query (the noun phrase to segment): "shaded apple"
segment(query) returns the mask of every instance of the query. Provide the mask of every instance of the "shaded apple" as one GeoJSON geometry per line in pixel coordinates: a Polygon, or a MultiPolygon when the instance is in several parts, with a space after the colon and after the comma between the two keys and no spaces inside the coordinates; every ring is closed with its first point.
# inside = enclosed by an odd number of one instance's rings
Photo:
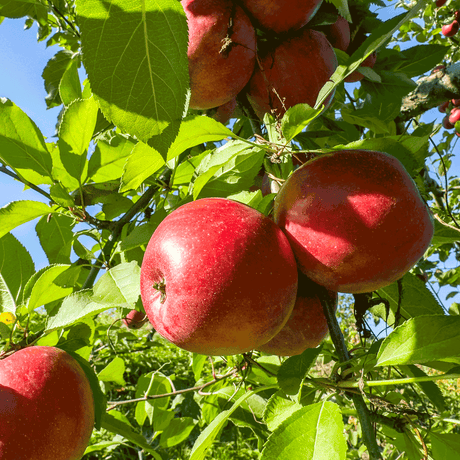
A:
{"type": "Polygon", "coordinates": [[[441,7],[446,4],[447,0],[436,0],[436,2],[435,3],[438,8],[441,7]]]}
{"type": "MultiPolygon", "coordinates": [[[[373,68],[375,64],[377,59],[377,55],[376,52],[374,52],[368,56],[361,64],[360,67],[366,67],[373,68]]],[[[364,78],[363,74],[357,70],[353,72],[344,79],[344,81],[348,83],[352,83],[360,81],[364,78]]]]}
{"type": "Polygon", "coordinates": [[[259,28],[265,29],[279,33],[290,31],[297,30],[307,24],[320,7],[322,0],[242,0],[242,3],[249,13],[259,28]]]}
{"type": "MultiPolygon", "coordinates": [[[[280,119],[287,109],[299,103],[306,103],[313,107],[321,89],[333,74],[337,66],[337,58],[331,45],[323,33],[308,29],[304,29],[301,33],[280,43],[278,46],[261,51],[259,58],[260,65],[256,67],[247,87],[247,97],[257,115],[262,119],[265,113],[270,113],[280,119]]],[[[334,94],[330,94],[327,100],[326,105],[332,100],[334,94]]]]}
{"type": "Polygon", "coordinates": [[[326,37],[333,47],[341,50],[346,52],[350,44],[350,25],[346,19],[339,15],[334,23],[317,29],[325,33],[326,37]]]}
{"type": "Polygon", "coordinates": [[[231,355],[249,351],[270,340],[285,324],[294,306],[297,289],[297,269],[295,259],[287,239],[279,227],[268,217],[244,204],[224,198],[204,198],[183,205],[167,216],[156,229],[147,247],[141,269],[141,294],[144,307],[150,321],[157,332],[170,341],[183,349],[207,355],[231,355]]]}
{"type": "Polygon", "coordinates": [[[144,313],[137,310],[133,309],[122,319],[123,324],[128,328],[131,329],[138,329],[142,327],[148,320],[147,316],[144,313]]]}
{"type": "Polygon", "coordinates": [[[441,113],[446,113],[446,111],[449,105],[450,101],[448,100],[438,106],[438,111],[441,113]]]}
{"type": "Polygon", "coordinates": [[[241,7],[228,0],[181,0],[186,15],[189,29],[188,57],[191,93],[190,107],[194,109],[207,109],[220,106],[230,101],[241,91],[248,81],[253,71],[255,62],[256,39],[254,27],[241,7]]]}
{"type": "Polygon", "coordinates": [[[401,163],[394,157],[382,152],[359,150],[341,150],[317,157],[297,169],[286,181],[275,199],[274,218],[287,235],[302,272],[319,284],[333,291],[352,293],[370,292],[388,285],[401,278],[423,255],[430,243],[434,230],[430,212],[420,195],[413,181],[401,163]]]}
{"type": "Polygon", "coordinates": [[[450,129],[454,128],[454,124],[452,124],[449,120],[449,116],[447,115],[443,118],[442,123],[444,128],[446,129],[450,129]]]}
{"type": "MultiPolygon", "coordinates": [[[[282,356],[291,356],[300,354],[308,348],[315,348],[323,341],[329,331],[318,293],[319,286],[304,275],[300,273],[299,276],[297,298],[292,312],[287,322],[283,328],[275,337],[265,344],[259,347],[258,350],[270,354],[282,356]]],[[[328,291],[328,294],[336,309],[338,304],[338,296],[336,292],[328,291]]]]}
{"type": "MultiPolygon", "coordinates": [[[[460,105],[460,99],[452,99],[451,101],[454,107],[459,107],[460,105]]],[[[448,100],[447,102],[449,102],[448,100]]]]}
{"type": "Polygon", "coordinates": [[[94,405],[92,391],[86,375],[76,360],[63,350],[53,347],[34,346],[17,351],[0,362],[0,459],[8,460],[76,460],[81,458],[89,442],[94,424],[94,405]]]}
{"type": "Polygon", "coordinates": [[[235,96],[234,98],[229,101],[221,106],[217,107],[216,111],[212,114],[212,118],[221,123],[226,124],[232,117],[237,107],[237,100],[235,96]]]}

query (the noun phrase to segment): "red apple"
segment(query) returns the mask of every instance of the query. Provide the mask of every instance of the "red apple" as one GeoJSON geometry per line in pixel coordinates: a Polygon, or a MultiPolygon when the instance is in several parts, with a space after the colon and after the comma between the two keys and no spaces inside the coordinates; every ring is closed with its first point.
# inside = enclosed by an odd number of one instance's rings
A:
{"type": "Polygon", "coordinates": [[[454,13],[455,20],[458,20],[456,21],[460,20],[460,10],[456,10],[454,13]]]}
{"type": "Polygon", "coordinates": [[[453,107],[449,115],[449,122],[454,126],[456,122],[458,122],[460,119],[460,108],[456,107],[453,107]]]}
{"type": "Polygon", "coordinates": [[[444,65],[439,65],[435,67],[434,67],[431,72],[431,74],[433,74],[439,71],[444,70],[445,70],[446,66],[444,65]]]}
{"type": "Polygon", "coordinates": [[[452,99],[451,101],[454,107],[459,107],[460,105],[460,99],[452,99]]]}
{"type": "Polygon", "coordinates": [[[147,316],[142,312],[132,309],[122,320],[123,323],[127,328],[132,329],[138,329],[142,327],[148,320],[147,316]]]}
{"type": "Polygon", "coordinates": [[[442,26],[442,28],[441,32],[444,36],[449,37],[455,36],[459,29],[459,22],[456,20],[455,20],[450,24],[442,26]]]}
{"type": "MultiPolygon", "coordinates": [[[[257,349],[261,351],[272,355],[287,356],[299,355],[308,348],[314,348],[318,346],[326,336],[328,332],[328,326],[318,294],[318,285],[311,281],[304,274],[299,274],[298,290],[296,302],[293,310],[287,322],[281,331],[271,340],[257,349]]],[[[327,291],[337,310],[338,299],[337,292],[327,291]]]]}
{"type": "Polygon", "coordinates": [[[436,0],[436,5],[438,8],[443,6],[448,1],[446,0],[436,0]]]}
{"type": "Polygon", "coordinates": [[[305,25],[314,15],[320,7],[322,0],[242,0],[242,3],[260,28],[280,33],[299,29],[305,25]]]}
{"type": "Polygon", "coordinates": [[[147,247],[141,269],[141,294],[144,307],[150,321],[157,332],[170,341],[183,349],[207,355],[229,355],[243,353],[256,348],[274,337],[285,324],[294,306],[297,289],[297,269],[295,259],[287,239],[279,227],[270,219],[256,210],[238,202],[221,198],[205,198],[181,206],[165,218],[155,231],[147,247]]]}
{"type": "Polygon", "coordinates": [[[449,100],[445,101],[445,102],[438,106],[438,111],[442,113],[445,113],[449,105],[450,101],[449,100]]]}
{"type": "Polygon", "coordinates": [[[350,25],[346,19],[339,15],[335,23],[320,28],[319,30],[325,33],[326,37],[333,47],[339,49],[346,52],[350,44],[350,25]]]}
{"type": "Polygon", "coordinates": [[[0,362],[0,459],[8,460],[76,460],[81,458],[89,442],[94,424],[94,407],[92,391],[88,379],[77,361],[64,351],[54,347],[34,346],[17,351],[0,362]]]}
{"type": "Polygon", "coordinates": [[[430,243],[434,229],[430,212],[420,195],[413,181],[399,160],[385,153],[365,150],[342,150],[317,157],[297,169],[286,181],[275,199],[274,218],[287,235],[302,272],[314,281],[333,291],[353,293],[370,292],[388,285],[402,277],[422,256],[430,243]]]}
{"type": "Polygon", "coordinates": [[[449,120],[449,116],[446,115],[443,119],[442,122],[444,128],[449,130],[450,129],[454,128],[454,124],[452,124],[449,120]]]}
{"type": "Polygon", "coordinates": [[[254,69],[256,44],[255,30],[247,16],[241,8],[230,0],[182,0],[181,2],[186,14],[189,30],[188,57],[191,93],[190,107],[194,109],[207,109],[220,106],[228,102],[235,97],[247,83],[254,69]]]}
{"type": "MultiPolygon", "coordinates": [[[[321,89],[334,72],[337,66],[337,58],[331,45],[323,34],[314,30],[304,29],[301,33],[292,38],[287,39],[273,49],[268,49],[259,56],[260,65],[256,69],[248,84],[247,97],[257,115],[262,119],[265,113],[271,113],[278,118],[282,117],[287,109],[299,103],[306,103],[313,107],[321,89]]],[[[328,102],[332,101],[333,93],[328,97],[328,102]]]]}
{"type": "MultiPolygon", "coordinates": [[[[363,74],[357,70],[353,72],[344,79],[344,81],[348,83],[352,83],[360,81],[364,78],[363,74]]],[[[376,62],[377,58],[377,54],[374,52],[368,56],[361,64],[360,67],[366,67],[373,68],[376,62]]]]}

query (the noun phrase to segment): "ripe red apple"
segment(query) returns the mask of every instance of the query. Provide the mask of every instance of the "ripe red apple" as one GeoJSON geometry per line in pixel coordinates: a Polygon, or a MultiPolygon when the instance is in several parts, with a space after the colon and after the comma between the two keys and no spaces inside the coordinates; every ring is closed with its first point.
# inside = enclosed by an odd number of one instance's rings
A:
{"type": "Polygon", "coordinates": [[[215,120],[223,124],[227,123],[233,115],[237,107],[237,100],[235,96],[233,99],[222,105],[218,107],[216,111],[212,116],[215,120]]]}
{"type": "Polygon", "coordinates": [[[256,210],[238,202],[221,198],[205,198],[181,206],[165,218],[155,231],[147,247],[141,269],[141,294],[144,307],[150,321],[157,332],[176,345],[187,350],[208,355],[229,355],[247,352],[265,343],[278,333],[288,319],[294,305],[297,291],[297,269],[295,259],[287,239],[279,227],[270,219],[256,210]]]}
{"type": "Polygon", "coordinates": [[[456,10],[454,13],[455,20],[458,20],[456,21],[460,20],[460,10],[456,10]]]}
{"type": "Polygon", "coordinates": [[[450,24],[442,26],[442,28],[441,32],[444,36],[449,37],[455,36],[459,29],[459,22],[456,20],[455,20],[450,24]]]}
{"type": "Polygon", "coordinates": [[[147,316],[144,313],[137,310],[133,309],[122,319],[123,324],[128,328],[131,329],[138,329],[142,327],[148,320],[147,316]]]}
{"type": "MultiPolygon", "coordinates": [[[[451,101],[454,107],[459,107],[460,105],[460,99],[452,99],[451,101]]],[[[448,100],[447,102],[449,102],[448,100]]]]}
{"type": "Polygon", "coordinates": [[[436,0],[436,5],[438,8],[443,6],[448,1],[446,0],[436,0]]]}
{"type": "Polygon", "coordinates": [[[444,65],[439,65],[435,67],[434,67],[431,72],[431,74],[433,74],[439,71],[445,70],[446,66],[444,65]]]}
{"type": "MultiPolygon", "coordinates": [[[[313,107],[321,89],[334,72],[337,66],[337,58],[331,45],[323,34],[314,30],[304,29],[301,33],[284,41],[273,49],[269,49],[259,55],[260,66],[256,66],[254,73],[249,82],[247,92],[248,99],[257,115],[262,119],[265,113],[270,113],[278,118],[282,117],[287,109],[299,103],[306,103],[313,107]]],[[[332,101],[333,93],[328,97],[328,102],[332,101]]]]}
{"type": "Polygon", "coordinates": [[[449,122],[454,126],[456,122],[458,122],[460,119],[460,108],[456,107],[453,107],[449,115],[449,122]]]}
{"type": "MultiPolygon", "coordinates": [[[[300,273],[299,277],[297,298],[292,313],[284,327],[275,337],[265,344],[259,347],[258,350],[274,355],[285,356],[291,356],[300,354],[308,348],[314,348],[318,346],[326,336],[328,332],[328,326],[318,294],[318,285],[300,273]]],[[[327,291],[337,310],[338,298],[337,293],[332,291],[327,291]]]]}
{"type": "Polygon", "coordinates": [[[454,128],[454,124],[452,124],[449,120],[449,116],[446,115],[443,119],[442,122],[444,128],[449,130],[450,129],[454,128]]]}
{"type": "Polygon", "coordinates": [[[339,15],[335,23],[319,28],[319,30],[325,33],[326,37],[333,47],[339,49],[346,52],[350,44],[350,25],[346,19],[339,15]]]}
{"type": "Polygon", "coordinates": [[[81,458],[89,442],[94,424],[94,407],[92,391],[86,375],[76,360],[64,351],[53,347],[34,346],[17,351],[0,362],[0,459],[6,460],[77,460],[81,458]]]}
{"type": "MultiPolygon", "coordinates": [[[[364,78],[363,74],[357,70],[353,72],[344,79],[344,81],[348,83],[352,83],[360,81],[364,78]]],[[[361,64],[360,67],[366,67],[373,68],[376,62],[377,58],[377,54],[374,52],[368,56],[361,64]]]]}
{"type": "Polygon", "coordinates": [[[322,0],[242,0],[243,4],[257,25],[261,28],[280,33],[299,29],[305,25],[314,15],[320,7],[322,0]]]}
{"type": "Polygon", "coordinates": [[[402,277],[422,256],[430,243],[434,229],[430,212],[420,195],[413,181],[399,160],[385,153],[365,150],[341,150],[330,154],[322,155],[306,163],[294,172],[283,185],[275,200],[274,219],[284,230],[291,244],[301,271],[314,281],[333,291],[353,293],[370,292],[388,285],[402,277]]]}
{"type": "Polygon", "coordinates": [[[445,113],[449,105],[450,101],[449,100],[445,101],[445,102],[438,106],[438,111],[442,113],[445,113]]]}
{"type": "Polygon", "coordinates": [[[235,97],[241,91],[248,81],[254,69],[256,44],[255,30],[247,16],[241,8],[230,0],[180,0],[187,17],[189,30],[188,57],[191,93],[190,107],[196,109],[207,109],[221,106],[235,97]]]}

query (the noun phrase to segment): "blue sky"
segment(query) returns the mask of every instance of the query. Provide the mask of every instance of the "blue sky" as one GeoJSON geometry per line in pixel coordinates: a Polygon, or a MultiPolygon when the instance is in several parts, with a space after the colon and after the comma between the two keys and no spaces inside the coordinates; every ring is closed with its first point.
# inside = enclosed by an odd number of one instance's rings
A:
{"type": "MultiPolygon", "coordinates": [[[[51,138],[54,134],[56,121],[60,108],[46,109],[45,99],[46,93],[41,75],[46,64],[60,48],[54,46],[47,49],[45,42],[37,43],[37,27],[35,26],[28,30],[24,30],[24,19],[5,19],[0,25],[0,60],[2,68],[0,75],[0,97],[5,97],[10,99],[26,113],[37,125],[45,137],[51,138]]],[[[35,221],[18,227],[13,233],[31,253],[38,270],[48,264],[46,257],[41,248],[35,233],[35,221]]],[[[4,175],[0,175],[0,208],[13,200],[21,199],[44,200],[40,195],[31,190],[25,190],[21,184],[4,175]]],[[[424,116],[424,121],[435,120],[440,123],[443,116],[434,108],[424,116]]],[[[392,6],[384,9],[379,9],[382,18],[386,19],[397,14],[392,6]]],[[[457,175],[460,171],[460,158],[454,158],[455,164],[453,170],[457,175]]],[[[457,297],[446,302],[447,306],[452,300],[460,301],[457,297]]],[[[453,290],[449,288],[446,293],[453,290]]]]}

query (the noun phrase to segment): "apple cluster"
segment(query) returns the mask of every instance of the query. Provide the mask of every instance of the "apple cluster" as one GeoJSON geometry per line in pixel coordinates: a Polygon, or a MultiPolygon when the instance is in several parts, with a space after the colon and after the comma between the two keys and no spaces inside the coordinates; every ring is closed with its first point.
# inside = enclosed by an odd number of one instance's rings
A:
{"type": "Polygon", "coordinates": [[[442,123],[444,128],[449,130],[456,128],[456,136],[460,136],[460,134],[456,127],[456,123],[460,121],[460,99],[450,99],[452,100],[447,100],[438,106],[439,112],[447,114],[443,117],[442,123]]]}
{"type": "MultiPolygon", "coordinates": [[[[446,37],[452,37],[456,35],[459,30],[460,25],[459,20],[460,22],[460,10],[458,10],[454,12],[454,19],[451,23],[443,25],[441,29],[441,33],[446,37]]],[[[445,5],[447,1],[448,0],[436,0],[436,6],[439,8],[445,5]]]]}
{"type": "Polygon", "coordinates": [[[89,442],[95,421],[93,395],[89,381],[79,363],[65,351],[54,347],[42,346],[33,346],[17,351],[0,361],[0,460],[77,460],[81,458],[89,442]]]}
{"type": "Polygon", "coordinates": [[[395,157],[381,152],[361,150],[342,150],[316,157],[297,168],[285,182],[275,198],[273,219],[244,204],[224,198],[205,198],[184,204],[169,214],[156,229],[147,246],[141,269],[141,297],[148,318],[157,332],[173,343],[189,351],[209,355],[229,355],[247,352],[254,349],[277,355],[288,356],[302,353],[307,348],[316,347],[324,338],[328,331],[321,300],[329,297],[329,304],[337,307],[338,292],[357,294],[371,292],[395,282],[417,263],[429,246],[434,230],[431,214],[409,174],[395,157]]]}
{"type": "MultiPolygon", "coordinates": [[[[189,32],[188,57],[191,93],[190,108],[199,110],[218,109],[215,117],[221,122],[227,121],[236,106],[236,97],[243,92],[257,116],[262,119],[266,112],[278,118],[282,117],[286,110],[295,104],[304,103],[314,106],[319,92],[337,68],[338,62],[333,47],[346,51],[350,43],[350,27],[347,21],[339,16],[334,24],[311,29],[308,24],[320,7],[322,0],[240,0],[181,0],[187,19],[189,32]]],[[[345,80],[351,82],[359,81],[364,75],[356,71],[345,80]]],[[[361,65],[372,67],[377,57],[374,53],[361,65]]],[[[326,102],[326,106],[332,102],[333,93],[326,102]]]]}

